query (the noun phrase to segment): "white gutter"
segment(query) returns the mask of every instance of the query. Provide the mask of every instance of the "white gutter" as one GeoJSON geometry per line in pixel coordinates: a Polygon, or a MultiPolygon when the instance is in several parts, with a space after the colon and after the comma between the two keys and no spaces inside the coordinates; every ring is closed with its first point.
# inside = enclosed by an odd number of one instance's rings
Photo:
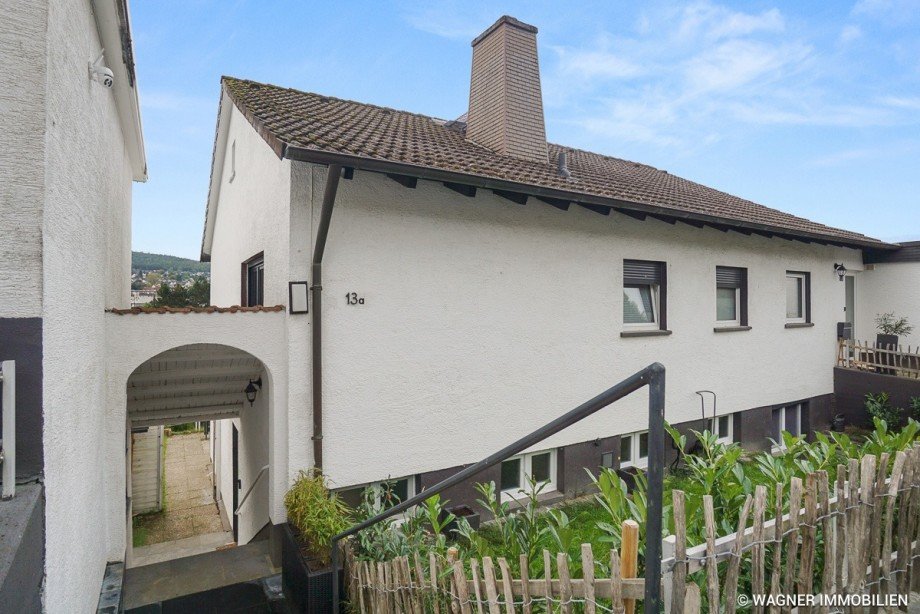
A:
{"type": "Polygon", "coordinates": [[[206,210],[206,216],[202,240],[201,254],[200,258],[202,262],[210,262],[213,239],[214,225],[216,218],[222,180],[224,163],[228,138],[230,121],[234,105],[222,84],[220,102],[218,112],[209,188],[206,210]]]}
{"type": "Polygon", "coordinates": [[[129,20],[128,0],[91,0],[92,7],[98,35],[102,46],[105,50],[104,57],[105,65],[114,72],[114,84],[112,89],[125,143],[131,163],[134,180],[140,182],[147,181],[147,167],[134,63],[129,20]]]}

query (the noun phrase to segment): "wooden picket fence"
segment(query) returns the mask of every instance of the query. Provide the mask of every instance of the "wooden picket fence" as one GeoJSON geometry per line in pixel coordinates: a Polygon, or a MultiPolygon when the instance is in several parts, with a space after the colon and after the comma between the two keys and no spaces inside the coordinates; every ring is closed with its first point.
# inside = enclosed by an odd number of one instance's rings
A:
{"type": "Polygon", "coordinates": [[[874,342],[866,341],[862,342],[844,339],[840,339],[838,343],[837,366],[915,379],[920,379],[920,347],[893,345],[880,345],[874,342]]]}
{"type": "MultiPolygon", "coordinates": [[[[665,610],[675,614],[696,614],[704,608],[712,614],[736,612],[740,596],[825,595],[907,595],[920,586],[920,444],[894,455],[866,456],[837,467],[837,480],[831,484],[824,470],[776,487],[773,510],[767,510],[767,490],[761,485],[743,503],[736,532],[718,538],[712,496],[703,498],[706,543],[688,546],[684,492],[673,491],[674,534],[664,540],[662,587],[665,610]]],[[[590,544],[581,545],[581,578],[572,578],[568,555],[543,551],[542,577],[529,578],[530,562],[522,555],[517,578],[505,558],[459,561],[455,548],[444,559],[436,555],[404,557],[385,562],[359,561],[350,553],[346,554],[349,600],[356,611],[377,614],[407,613],[482,614],[558,612],[595,614],[601,612],[633,613],[644,594],[644,580],[638,577],[638,525],[632,521],[624,522],[621,550],[610,550],[609,561],[596,561],[590,544]]],[[[754,603],[752,609],[759,614],[766,609],[754,603]]],[[[831,611],[826,607],[818,607],[817,612],[831,611]]]]}

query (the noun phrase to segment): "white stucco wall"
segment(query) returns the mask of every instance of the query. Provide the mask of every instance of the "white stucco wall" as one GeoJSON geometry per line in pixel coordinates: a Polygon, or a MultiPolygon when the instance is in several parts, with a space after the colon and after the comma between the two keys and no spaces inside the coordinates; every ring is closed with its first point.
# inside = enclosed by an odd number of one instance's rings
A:
{"type": "MultiPolygon", "coordinates": [[[[710,388],[718,393],[720,414],[831,393],[837,322],[844,318],[844,286],[834,274],[833,263],[843,261],[852,272],[862,270],[859,251],[632,219],[615,213],[608,217],[574,206],[566,213],[534,200],[522,207],[481,190],[475,199],[464,198],[436,183],[421,181],[413,191],[379,175],[358,172],[353,180],[341,181],[324,266],[325,469],[337,487],[473,462],[656,360],[668,367],[668,419],[677,423],[699,417],[699,400],[693,391],[710,388]],[[670,336],[622,339],[622,259],[667,261],[670,336]],[[719,265],[748,267],[751,331],[715,334],[715,268],[719,265]],[[812,272],[812,328],[785,329],[785,270],[812,272]],[[348,306],[344,296],[353,291],[365,299],[364,305],[348,306]]],[[[239,263],[262,249],[266,252],[266,297],[291,279],[308,279],[312,237],[319,218],[326,167],[281,161],[237,114],[229,131],[237,140],[236,182],[249,168],[239,165],[242,151],[259,156],[260,191],[240,200],[222,191],[212,250],[213,295],[228,303],[239,301],[239,263]],[[277,195],[291,168],[288,273],[269,272],[268,256],[279,230],[277,195]],[[268,208],[259,213],[257,201],[272,194],[268,208]]],[[[290,359],[289,474],[312,464],[310,410],[310,315],[287,316],[290,359]]],[[[644,428],[648,396],[643,392],[540,446],[551,447],[644,428]]]]}
{"type": "MultiPolygon", "coordinates": [[[[45,192],[42,240],[44,315],[44,431],[46,506],[46,607],[49,612],[89,611],[96,606],[106,561],[123,559],[123,555],[108,548],[106,515],[91,512],[99,509],[109,472],[124,472],[124,434],[122,421],[118,456],[108,455],[104,444],[110,425],[106,419],[105,371],[106,363],[104,307],[127,307],[130,236],[131,170],[112,91],[89,79],[86,64],[96,58],[101,48],[89,1],[67,0],[48,4],[44,182],[45,192]]],[[[121,62],[120,51],[114,48],[106,58],[107,63],[121,62]]]]}
{"type": "MultiPolygon", "coordinates": [[[[719,412],[725,413],[831,393],[837,321],[843,319],[844,286],[834,275],[833,262],[843,260],[852,271],[861,268],[859,252],[632,219],[615,213],[608,217],[574,206],[566,213],[534,200],[522,207],[481,190],[474,200],[460,196],[436,183],[420,181],[417,190],[408,190],[383,176],[358,172],[354,180],[341,182],[324,265],[325,454],[327,472],[339,487],[476,461],[656,360],[667,367],[667,418],[675,423],[699,417],[698,389],[711,389],[719,394],[719,412]],[[622,339],[622,260],[630,258],[668,262],[668,321],[672,336],[622,339]],[[715,334],[715,269],[717,265],[748,267],[751,331],[715,334]],[[785,329],[785,270],[811,271],[813,328],[785,329]],[[365,305],[347,306],[345,295],[353,291],[365,299],[365,305]]],[[[643,391],[539,446],[553,447],[641,429],[647,424],[647,394],[643,391]]],[[[313,213],[318,216],[324,172],[318,171],[313,213]]]]}
{"type": "MultiPolygon", "coordinates": [[[[268,404],[268,411],[254,411],[242,424],[243,430],[251,436],[248,454],[240,469],[245,488],[261,466],[267,463],[272,467],[253,496],[258,496],[261,501],[246,511],[245,526],[261,528],[269,518],[276,523],[285,521],[283,500],[288,474],[286,446],[273,443],[286,441],[287,425],[287,367],[286,318],[284,312],[236,313],[213,313],[121,315],[106,314],[106,351],[109,356],[106,378],[107,436],[105,451],[107,459],[106,492],[107,543],[111,560],[120,560],[126,548],[126,532],[124,498],[126,479],[124,468],[124,434],[126,426],[126,384],[131,373],[146,360],[166,350],[190,344],[209,343],[226,345],[248,352],[260,360],[264,367],[265,394],[259,394],[260,402],[268,404]]],[[[222,469],[221,482],[231,479],[230,464],[222,469]]],[[[230,515],[232,497],[224,501],[230,515]]]]}
{"type": "MultiPolygon", "coordinates": [[[[239,418],[222,420],[215,423],[218,430],[218,456],[216,463],[221,467],[218,485],[223,503],[231,522],[233,521],[232,428],[235,424],[239,432],[238,452],[239,456],[239,478],[241,482],[239,497],[242,506],[240,510],[238,544],[248,543],[270,519],[269,508],[269,474],[258,478],[259,471],[269,462],[269,413],[267,389],[257,397],[253,406],[245,406],[239,418]],[[246,501],[241,501],[257,478],[257,483],[246,501]]],[[[264,373],[262,381],[267,381],[264,373]]]]}
{"type": "Polygon", "coordinates": [[[45,2],[15,0],[4,4],[0,24],[0,127],[0,211],[0,317],[37,317],[41,316],[42,258],[42,212],[44,197],[44,156],[46,60],[46,37],[47,7],[45,2]]]}
{"type": "Polygon", "coordinates": [[[915,328],[911,335],[901,336],[902,345],[920,346],[920,262],[874,264],[871,270],[864,271],[856,277],[857,315],[857,337],[861,340],[875,341],[877,331],[874,318],[879,314],[892,312],[897,316],[905,316],[915,328]]]}

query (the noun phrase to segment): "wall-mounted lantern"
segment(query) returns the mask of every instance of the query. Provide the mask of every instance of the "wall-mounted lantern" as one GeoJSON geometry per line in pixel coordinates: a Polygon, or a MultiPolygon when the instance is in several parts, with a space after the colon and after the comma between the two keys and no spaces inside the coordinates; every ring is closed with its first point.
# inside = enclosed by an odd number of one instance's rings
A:
{"type": "Polygon", "coordinates": [[[303,314],[309,312],[309,302],[308,298],[309,282],[305,281],[291,281],[289,284],[289,314],[303,314]]]}
{"type": "Polygon", "coordinates": [[[247,399],[252,407],[257,395],[257,393],[261,390],[262,384],[261,376],[256,381],[250,380],[248,384],[244,391],[247,399]]]}
{"type": "Polygon", "coordinates": [[[848,271],[844,264],[840,263],[839,264],[835,263],[834,268],[839,280],[843,281],[848,271]]]}

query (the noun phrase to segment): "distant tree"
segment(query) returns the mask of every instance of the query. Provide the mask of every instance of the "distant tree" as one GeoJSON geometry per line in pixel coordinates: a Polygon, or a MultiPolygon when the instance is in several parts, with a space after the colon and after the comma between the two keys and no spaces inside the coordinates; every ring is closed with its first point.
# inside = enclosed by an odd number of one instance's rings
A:
{"type": "Polygon", "coordinates": [[[148,286],[159,286],[163,280],[163,276],[160,272],[152,271],[148,272],[144,279],[144,280],[148,286]]]}
{"type": "Polygon", "coordinates": [[[207,307],[210,303],[210,284],[207,279],[199,278],[189,288],[179,284],[169,284],[165,282],[161,283],[154,298],[148,305],[152,307],[207,307]]]}
{"type": "Polygon", "coordinates": [[[144,288],[146,284],[141,280],[139,279],[131,282],[131,290],[140,290],[144,288]]]}

